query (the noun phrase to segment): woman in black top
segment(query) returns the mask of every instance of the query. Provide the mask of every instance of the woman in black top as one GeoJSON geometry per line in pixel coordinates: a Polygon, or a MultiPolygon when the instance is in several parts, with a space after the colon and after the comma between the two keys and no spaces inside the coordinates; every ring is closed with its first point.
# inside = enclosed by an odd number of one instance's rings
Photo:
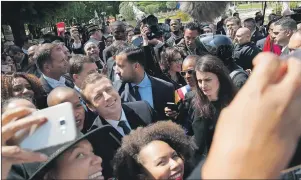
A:
{"type": "Polygon", "coordinates": [[[173,84],[176,90],[186,85],[186,81],[185,80],[180,74],[182,68],[183,58],[182,58],[180,53],[176,48],[172,48],[168,47],[161,52],[161,58],[160,65],[166,77],[166,79],[163,79],[173,84]]]}
{"type": "Polygon", "coordinates": [[[194,137],[196,143],[199,148],[199,152],[206,156],[211,144],[217,120],[222,109],[226,107],[230,103],[234,97],[236,93],[236,89],[234,85],[229,76],[229,72],[220,59],[214,56],[206,55],[201,57],[197,60],[196,69],[195,67],[196,74],[195,78],[198,85],[196,89],[195,96],[193,101],[194,115],[192,126],[194,137]]]}

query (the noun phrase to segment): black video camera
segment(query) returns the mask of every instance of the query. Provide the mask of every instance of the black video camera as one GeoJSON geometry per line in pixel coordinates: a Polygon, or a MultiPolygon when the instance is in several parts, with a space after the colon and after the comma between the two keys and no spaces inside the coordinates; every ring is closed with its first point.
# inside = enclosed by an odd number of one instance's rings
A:
{"type": "MultiPolygon", "coordinates": [[[[156,18],[154,15],[151,15],[147,16],[148,17],[142,19],[141,22],[145,26],[149,28],[150,32],[150,33],[147,34],[148,39],[150,40],[156,38],[157,38],[163,35],[163,33],[161,29],[159,27],[157,16],[156,18]]],[[[137,25],[140,26],[140,24],[137,25]]]]}

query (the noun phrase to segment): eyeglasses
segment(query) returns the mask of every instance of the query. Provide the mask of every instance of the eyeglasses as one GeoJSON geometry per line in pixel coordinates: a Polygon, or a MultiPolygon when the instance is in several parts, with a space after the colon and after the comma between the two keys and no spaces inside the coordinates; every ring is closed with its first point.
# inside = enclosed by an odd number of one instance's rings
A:
{"type": "Polygon", "coordinates": [[[190,75],[191,75],[196,71],[194,70],[188,70],[186,71],[182,71],[180,72],[181,76],[184,76],[182,77],[186,76],[186,72],[187,73],[190,75]]]}
{"type": "Polygon", "coordinates": [[[173,62],[180,64],[182,64],[183,60],[182,58],[178,59],[175,59],[173,62]]]}

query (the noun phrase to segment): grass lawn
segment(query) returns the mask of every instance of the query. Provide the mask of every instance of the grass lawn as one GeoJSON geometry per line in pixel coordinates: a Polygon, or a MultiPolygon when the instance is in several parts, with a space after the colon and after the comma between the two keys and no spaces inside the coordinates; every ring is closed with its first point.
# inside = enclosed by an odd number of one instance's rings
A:
{"type": "Polygon", "coordinates": [[[245,4],[241,4],[237,5],[237,9],[249,9],[258,8],[262,8],[262,3],[261,2],[259,3],[255,3],[245,4]]]}

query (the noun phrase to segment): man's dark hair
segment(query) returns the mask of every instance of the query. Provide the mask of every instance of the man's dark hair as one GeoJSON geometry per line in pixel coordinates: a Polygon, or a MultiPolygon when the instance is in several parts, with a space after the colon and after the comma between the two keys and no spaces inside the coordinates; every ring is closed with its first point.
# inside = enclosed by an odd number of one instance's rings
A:
{"type": "Polygon", "coordinates": [[[290,30],[294,31],[297,30],[297,25],[296,21],[290,18],[286,17],[284,18],[282,18],[275,22],[275,25],[279,25],[285,30],[290,30]]]}
{"type": "Polygon", "coordinates": [[[236,12],[232,15],[234,16],[239,15],[239,14],[240,13],[236,12]]]}
{"type": "Polygon", "coordinates": [[[95,63],[95,60],[91,57],[86,56],[79,54],[75,54],[77,55],[73,55],[69,61],[70,67],[70,75],[73,79],[73,74],[80,74],[82,72],[84,64],[87,63],[95,63]]]}
{"type": "Polygon", "coordinates": [[[11,52],[13,54],[17,54],[18,52],[23,53],[22,49],[19,47],[15,45],[11,45],[11,47],[10,45],[7,52],[11,52]]]}
{"type": "Polygon", "coordinates": [[[201,34],[201,29],[198,23],[192,22],[190,22],[186,24],[184,28],[184,30],[188,29],[192,31],[195,30],[197,30],[199,34],[200,32],[201,34]]]}
{"type": "Polygon", "coordinates": [[[49,63],[52,62],[51,56],[53,49],[54,49],[58,46],[57,44],[47,43],[45,44],[43,44],[39,47],[38,47],[37,51],[34,56],[33,58],[37,60],[36,61],[37,65],[41,72],[42,71],[43,73],[43,67],[45,63],[49,63]]]}
{"type": "Polygon", "coordinates": [[[138,63],[144,67],[145,67],[145,61],[144,52],[142,48],[133,47],[129,47],[125,49],[118,54],[119,55],[126,55],[129,62],[132,63],[138,63]]]}
{"type": "Polygon", "coordinates": [[[245,22],[249,23],[253,23],[254,26],[256,26],[256,22],[254,18],[248,18],[244,20],[244,23],[247,23],[245,22]]]}
{"type": "Polygon", "coordinates": [[[256,16],[262,12],[259,11],[255,13],[255,17],[256,16]]]}

